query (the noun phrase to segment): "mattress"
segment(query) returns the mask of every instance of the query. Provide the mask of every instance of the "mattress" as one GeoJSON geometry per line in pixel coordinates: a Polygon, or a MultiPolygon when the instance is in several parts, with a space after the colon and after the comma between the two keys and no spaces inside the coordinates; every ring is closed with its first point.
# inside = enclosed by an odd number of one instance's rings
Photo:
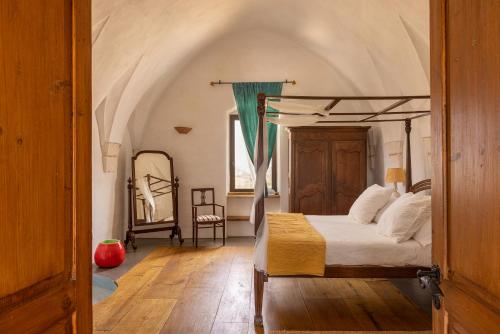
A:
{"type": "MultiPolygon", "coordinates": [[[[396,243],[389,238],[376,234],[376,224],[360,224],[349,222],[348,216],[316,216],[308,215],[306,217],[313,227],[324,237],[326,244],[325,265],[368,265],[391,266],[431,266],[431,245],[423,246],[413,239],[400,243],[396,243]]],[[[263,223],[263,231],[257,239],[254,258],[256,270],[266,271],[267,266],[267,246],[268,232],[263,223]]]]}

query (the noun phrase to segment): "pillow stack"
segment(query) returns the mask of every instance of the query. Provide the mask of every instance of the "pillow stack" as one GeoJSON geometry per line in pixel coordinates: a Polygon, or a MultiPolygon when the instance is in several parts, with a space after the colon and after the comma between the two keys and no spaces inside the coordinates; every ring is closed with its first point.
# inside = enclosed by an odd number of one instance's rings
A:
{"type": "Polygon", "coordinates": [[[392,193],[388,201],[376,214],[373,220],[374,223],[378,223],[379,222],[382,215],[398,198],[399,196],[400,195],[392,191],[392,193]]]}
{"type": "Polygon", "coordinates": [[[418,238],[422,239],[421,243],[429,244],[429,237],[426,231],[419,231],[424,224],[428,224],[427,229],[431,227],[430,223],[431,217],[431,197],[426,195],[415,195],[412,193],[406,193],[400,197],[384,211],[379,220],[377,226],[377,234],[391,238],[395,242],[401,242],[406,241],[413,237],[418,232],[420,232],[418,238]]]}
{"type": "Polygon", "coordinates": [[[406,241],[413,237],[417,241],[424,247],[432,243],[431,202],[431,196],[421,193],[417,194],[407,193],[398,198],[391,188],[385,188],[375,184],[366,189],[355,201],[350,210],[348,216],[351,222],[366,224],[373,222],[377,223],[377,234],[387,237],[398,243],[406,241]]]}
{"type": "Polygon", "coordinates": [[[371,223],[378,211],[387,204],[393,192],[393,190],[389,188],[385,188],[375,184],[366,189],[356,200],[351,207],[348,216],[351,221],[356,223],[367,224],[371,223]]]}

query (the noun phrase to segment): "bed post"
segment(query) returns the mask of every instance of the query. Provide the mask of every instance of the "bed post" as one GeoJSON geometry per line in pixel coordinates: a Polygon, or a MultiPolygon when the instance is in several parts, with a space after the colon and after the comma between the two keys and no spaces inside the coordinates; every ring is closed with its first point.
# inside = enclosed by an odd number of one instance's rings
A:
{"type": "MultiPolygon", "coordinates": [[[[264,142],[263,144],[264,136],[264,125],[265,107],[265,103],[266,95],[263,93],[259,93],[257,97],[258,102],[257,109],[258,117],[257,140],[258,145],[257,150],[257,156],[255,160],[255,170],[258,171],[264,161],[264,142]]],[[[255,219],[254,234],[256,235],[264,216],[264,197],[259,194],[253,194],[256,196],[261,196],[258,200],[255,207],[255,219]]]]}
{"type": "MultiPolygon", "coordinates": [[[[258,146],[257,149],[257,155],[255,159],[255,168],[257,172],[264,162],[264,145],[263,141],[264,137],[264,129],[265,103],[266,95],[263,93],[259,93],[257,97],[258,103],[257,108],[258,118],[257,141],[258,146]]],[[[263,324],[262,310],[264,289],[264,283],[266,279],[265,273],[254,268],[254,299],[255,307],[254,324],[261,327],[263,324]]],[[[261,197],[256,197],[257,201],[255,204],[255,236],[264,217],[264,200],[265,194],[258,194],[256,193],[253,195],[261,197]]]]}
{"type": "Polygon", "coordinates": [[[264,283],[266,280],[265,272],[259,271],[254,268],[254,297],[255,307],[254,324],[258,326],[263,326],[263,318],[262,314],[263,302],[264,287],[264,283]]]}
{"type": "Polygon", "coordinates": [[[406,146],[406,192],[409,192],[411,188],[412,184],[412,177],[411,156],[411,143],[410,136],[412,128],[411,125],[411,119],[405,119],[405,123],[406,141],[407,145],[406,146]]]}

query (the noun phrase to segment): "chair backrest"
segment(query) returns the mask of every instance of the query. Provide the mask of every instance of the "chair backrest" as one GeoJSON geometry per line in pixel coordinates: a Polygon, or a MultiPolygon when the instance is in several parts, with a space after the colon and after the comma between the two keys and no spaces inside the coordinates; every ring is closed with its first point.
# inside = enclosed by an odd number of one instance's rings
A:
{"type": "Polygon", "coordinates": [[[214,188],[192,188],[191,191],[191,195],[192,205],[195,206],[204,206],[213,205],[215,202],[215,193],[214,188]]]}

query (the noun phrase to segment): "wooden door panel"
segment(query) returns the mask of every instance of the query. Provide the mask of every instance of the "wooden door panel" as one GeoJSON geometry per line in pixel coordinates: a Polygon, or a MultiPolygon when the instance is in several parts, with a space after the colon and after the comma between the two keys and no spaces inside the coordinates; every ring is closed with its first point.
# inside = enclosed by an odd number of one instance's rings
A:
{"type": "MultiPolygon", "coordinates": [[[[84,197],[90,190],[90,156],[84,152],[90,152],[90,79],[90,58],[90,1],[50,0],[42,2],[21,0],[0,2],[0,243],[2,262],[0,269],[0,333],[68,332],[72,330],[73,316],[78,303],[81,316],[89,312],[90,294],[90,256],[89,251],[90,220],[79,220],[90,212],[90,197],[84,197]],[[76,300],[75,270],[89,273],[80,276],[84,282],[86,299],[76,300]],[[86,256],[76,259],[74,248],[86,256]],[[77,230],[84,232],[79,240],[74,239],[77,230]],[[80,208],[74,207],[74,197],[79,199],[80,208]],[[78,189],[85,195],[74,195],[78,189]],[[73,139],[80,140],[78,147],[73,139]],[[81,25],[75,29],[75,21],[81,25]]],[[[92,326],[82,326],[88,333],[92,326]]]]}
{"type": "Polygon", "coordinates": [[[294,183],[293,188],[295,194],[294,199],[293,211],[308,214],[327,214],[328,182],[328,142],[322,141],[300,141],[295,144],[294,149],[294,164],[293,168],[294,172],[293,181],[294,183]]]}
{"type": "Polygon", "coordinates": [[[498,132],[500,128],[500,63],[498,59],[500,52],[500,1],[484,1],[491,6],[470,6],[470,1],[460,0],[449,2],[449,11],[454,17],[449,23],[449,51],[453,58],[449,62],[449,136],[450,160],[449,219],[454,224],[449,224],[449,265],[454,275],[459,275],[500,298],[500,248],[496,237],[500,236],[500,157],[498,132]],[[472,240],[480,243],[481,247],[462,247],[472,240]],[[489,268],[486,272],[477,270],[478,267],[489,268]],[[464,68],[474,69],[464,72],[464,68]],[[478,22],[472,25],[466,22],[478,22]]]}
{"type": "Polygon", "coordinates": [[[434,167],[433,194],[433,262],[439,264],[443,272],[442,288],[444,293],[443,308],[439,311],[434,311],[434,329],[436,333],[500,333],[500,279],[500,191],[500,139],[498,130],[500,126],[500,43],[500,2],[493,0],[477,1],[471,0],[431,1],[431,94],[433,117],[432,124],[434,140],[433,154],[436,158],[434,167]]]}
{"type": "Polygon", "coordinates": [[[44,332],[49,328],[61,321],[66,322],[71,320],[71,316],[74,309],[74,302],[73,287],[69,285],[53,289],[48,289],[31,300],[21,304],[17,303],[13,304],[13,306],[7,305],[2,310],[0,314],[0,333],[37,333],[44,332]]]}
{"type": "Polygon", "coordinates": [[[333,191],[332,198],[333,214],[340,215],[347,214],[350,208],[356,199],[363,191],[366,187],[366,145],[364,141],[335,141],[332,146],[332,187],[333,191]]]}
{"type": "Polygon", "coordinates": [[[2,1],[2,13],[8,14],[2,18],[1,29],[2,33],[0,59],[2,64],[1,77],[0,120],[3,129],[0,151],[7,156],[0,165],[1,185],[0,219],[3,223],[0,232],[0,244],[6,263],[0,267],[0,277],[6,278],[0,288],[0,298],[40,281],[63,273],[69,277],[71,262],[65,262],[66,252],[71,252],[71,190],[71,132],[71,26],[66,27],[63,17],[71,17],[71,6],[69,0],[54,1],[53,6],[44,6],[34,11],[32,1],[2,1]],[[25,47],[21,48],[16,41],[22,42],[25,47]],[[50,66],[55,61],[59,66],[50,66]],[[24,24],[29,19],[30,25],[24,24]],[[54,47],[43,47],[48,44],[54,47]]]}

